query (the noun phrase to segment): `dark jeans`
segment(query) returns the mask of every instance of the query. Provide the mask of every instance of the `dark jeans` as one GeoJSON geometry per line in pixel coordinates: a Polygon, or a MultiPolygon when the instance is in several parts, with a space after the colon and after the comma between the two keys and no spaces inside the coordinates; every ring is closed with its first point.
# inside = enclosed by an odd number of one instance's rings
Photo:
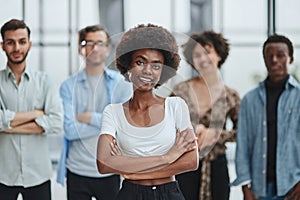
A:
{"type": "Polygon", "coordinates": [[[277,194],[276,185],[273,183],[267,183],[267,196],[263,197],[259,197],[259,200],[284,200],[285,197],[283,196],[277,196],[277,194]]]}
{"type": "Polygon", "coordinates": [[[113,200],[116,196],[120,188],[120,179],[119,175],[114,175],[102,178],[94,178],[82,176],[73,173],[68,170],[67,173],[67,194],[68,200],[89,200],[93,197],[97,199],[98,200],[113,200]]]}
{"type": "Polygon", "coordinates": [[[20,192],[24,200],[51,200],[51,184],[50,180],[39,185],[31,187],[24,188],[23,186],[7,186],[3,184],[0,183],[0,200],[16,200],[20,192]]]}
{"type": "Polygon", "coordinates": [[[124,180],[122,186],[122,187],[116,199],[117,200],[184,200],[184,198],[180,190],[177,182],[172,182],[160,185],[146,186],[134,184],[126,180],[124,180]]]}
{"type": "MultiPolygon", "coordinates": [[[[212,200],[228,200],[230,191],[230,184],[227,164],[227,160],[225,155],[221,155],[211,162],[211,192],[212,200]]],[[[179,184],[181,190],[186,200],[199,200],[199,196],[201,184],[201,171],[202,163],[200,160],[199,165],[197,170],[177,175],[176,178],[179,184]]]]}

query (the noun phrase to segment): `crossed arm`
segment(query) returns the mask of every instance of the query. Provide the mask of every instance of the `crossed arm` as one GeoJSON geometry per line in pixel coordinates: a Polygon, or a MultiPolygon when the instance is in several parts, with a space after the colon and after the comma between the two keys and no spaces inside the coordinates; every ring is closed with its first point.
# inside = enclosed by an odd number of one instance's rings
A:
{"type": "Polygon", "coordinates": [[[119,152],[117,154],[118,148],[114,142],[114,138],[112,136],[105,134],[100,136],[98,144],[98,157],[97,161],[98,169],[100,173],[115,173],[123,175],[125,178],[133,180],[151,179],[155,179],[160,178],[169,177],[176,174],[195,169],[198,167],[198,158],[197,143],[193,131],[186,130],[181,132],[177,131],[176,141],[172,148],[164,155],[160,156],[134,157],[122,156],[119,152]]]}
{"type": "Polygon", "coordinates": [[[35,122],[35,119],[39,117],[44,115],[44,111],[40,110],[31,110],[33,111],[23,112],[16,112],[14,118],[10,121],[10,125],[12,128],[13,129],[8,129],[3,131],[3,133],[9,133],[28,134],[40,134],[44,132],[44,129],[35,122]]]}

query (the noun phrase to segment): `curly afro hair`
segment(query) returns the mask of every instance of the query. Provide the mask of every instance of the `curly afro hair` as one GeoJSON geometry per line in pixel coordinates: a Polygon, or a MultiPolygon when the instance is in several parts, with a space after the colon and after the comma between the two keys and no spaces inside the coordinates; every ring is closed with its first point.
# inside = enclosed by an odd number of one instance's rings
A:
{"type": "Polygon", "coordinates": [[[162,73],[160,79],[158,83],[155,87],[160,86],[176,74],[180,61],[180,57],[178,53],[178,46],[176,40],[172,34],[167,30],[163,27],[151,24],[145,25],[141,24],[124,33],[119,43],[116,48],[116,67],[125,78],[125,79],[129,81],[127,72],[131,69],[132,60],[132,56],[137,50],[144,49],[153,49],[161,52],[164,58],[164,65],[162,73]]]}
{"type": "Polygon", "coordinates": [[[217,33],[213,31],[204,31],[198,34],[193,34],[191,35],[189,40],[183,46],[183,53],[185,58],[188,63],[192,66],[194,65],[193,63],[192,54],[197,43],[198,43],[203,47],[207,45],[213,47],[218,55],[219,55],[221,59],[218,64],[218,68],[220,69],[222,65],[225,61],[228,56],[230,48],[227,39],[225,39],[221,33],[217,33]]]}

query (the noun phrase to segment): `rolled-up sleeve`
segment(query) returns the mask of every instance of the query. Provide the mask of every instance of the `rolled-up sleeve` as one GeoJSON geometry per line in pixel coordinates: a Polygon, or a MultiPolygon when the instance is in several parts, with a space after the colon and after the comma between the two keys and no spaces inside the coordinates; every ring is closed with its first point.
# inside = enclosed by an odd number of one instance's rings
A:
{"type": "Polygon", "coordinates": [[[7,129],[11,129],[10,123],[12,119],[13,120],[15,116],[15,112],[8,110],[4,110],[1,106],[0,115],[0,131],[7,130],[7,129]]]}
{"type": "Polygon", "coordinates": [[[100,129],[101,125],[102,117],[102,113],[97,112],[93,112],[91,116],[90,123],[92,125],[96,127],[99,127],[100,129]]]}

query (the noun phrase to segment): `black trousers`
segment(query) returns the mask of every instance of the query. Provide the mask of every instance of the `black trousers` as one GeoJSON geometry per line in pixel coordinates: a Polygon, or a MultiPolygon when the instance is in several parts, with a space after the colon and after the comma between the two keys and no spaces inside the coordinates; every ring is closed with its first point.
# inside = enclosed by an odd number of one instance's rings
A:
{"type": "Polygon", "coordinates": [[[93,197],[97,199],[98,200],[113,200],[116,196],[120,188],[120,179],[119,175],[114,175],[102,178],[94,178],[82,176],[73,173],[68,170],[67,173],[67,196],[68,200],[89,200],[93,197]]]}
{"type": "MultiPolygon", "coordinates": [[[[230,183],[227,164],[227,160],[225,154],[219,156],[211,162],[211,190],[212,200],[228,200],[230,192],[230,183]]],[[[181,190],[184,196],[188,200],[199,200],[199,196],[201,184],[201,171],[202,163],[200,160],[199,167],[197,170],[177,175],[176,178],[179,184],[181,190]]]]}
{"type": "Polygon", "coordinates": [[[147,186],[134,184],[126,180],[124,180],[122,184],[122,187],[116,199],[117,200],[185,200],[180,190],[177,182],[172,182],[164,184],[158,185],[147,186]]]}
{"type": "Polygon", "coordinates": [[[23,186],[7,186],[5,185],[0,183],[0,200],[17,200],[18,195],[21,193],[23,200],[51,200],[51,184],[50,180],[39,185],[31,187],[24,188],[23,186]]]}

